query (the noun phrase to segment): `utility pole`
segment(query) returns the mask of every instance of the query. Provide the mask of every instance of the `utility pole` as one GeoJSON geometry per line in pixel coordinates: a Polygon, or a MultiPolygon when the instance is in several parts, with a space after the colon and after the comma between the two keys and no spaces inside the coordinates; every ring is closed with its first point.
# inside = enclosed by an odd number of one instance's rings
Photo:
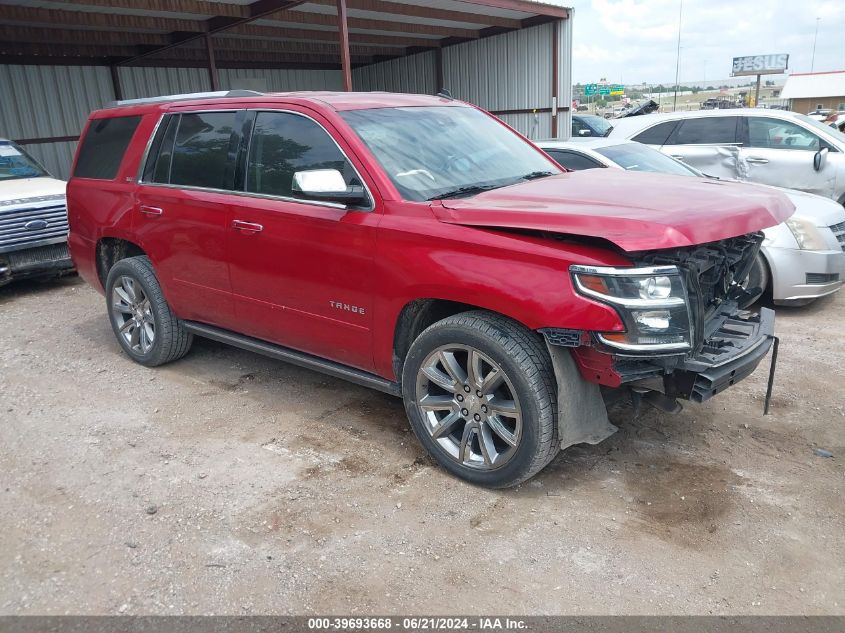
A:
{"type": "Polygon", "coordinates": [[[683,0],[680,0],[679,17],[676,62],[676,75],[673,111],[677,111],[677,105],[678,87],[679,77],[681,41],[682,14],[683,6],[683,0]]]}
{"type": "Polygon", "coordinates": [[[820,17],[816,17],[816,24],[813,45],[811,63],[811,68],[810,72],[813,72],[814,68],[814,61],[815,57],[816,47],[820,17]]]}

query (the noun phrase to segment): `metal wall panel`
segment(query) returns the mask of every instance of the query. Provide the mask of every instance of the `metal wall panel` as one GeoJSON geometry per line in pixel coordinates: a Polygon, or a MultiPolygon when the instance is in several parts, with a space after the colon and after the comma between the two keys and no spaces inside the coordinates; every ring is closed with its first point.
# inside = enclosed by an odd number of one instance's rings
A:
{"type": "MultiPolygon", "coordinates": [[[[468,101],[488,110],[508,110],[551,107],[552,59],[552,45],[553,25],[549,23],[443,48],[443,84],[457,98],[468,101]]],[[[569,53],[565,47],[561,52],[562,57],[569,53]]]]}
{"type": "Polygon", "coordinates": [[[436,85],[436,58],[433,50],[421,53],[353,69],[352,73],[353,81],[353,89],[357,91],[382,91],[423,94],[434,94],[441,88],[436,85]]]}
{"type": "Polygon", "coordinates": [[[118,71],[123,99],[132,99],[165,95],[209,91],[210,85],[208,71],[203,68],[174,68],[136,67],[119,67],[118,71]]]}
{"type": "Polygon", "coordinates": [[[551,112],[541,112],[539,113],[530,113],[508,114],[499,115],[499,118],[517,131],[532,140],[539,140],[551,138],[551,112]]]}
{"type": "Polygon", "coordinates": [[[571,138],[571,128],[572,114],[571,110],[572,98],[572,44],[574,11],[570,9],[570,19],[560,21],[558,29],[558,47],[559,55],[557,80],[558,84],[558,138],[567,139],[571,138]],[[565,112],[560,108],[566,108],[565,112]]]}
{"type": "Polygon", "coordinates": [[[0,65],[0,136],[17,139],[43,137],[66,136],[78,133],[91,110],[114,98],[108,68],[79,66],[36,66],[0,65]]]}
{"type": "Polygon", "coordinates": [[[282,92],[308,90],[323,90],[338,91],[343,89],[342,74],[340,70],[269,69],[218,69],[218,77],[221,89],[227,90],[255,85],[257,89],[269,92],[282,92]]]}
{"type": "MultiPolygon", "coordinates": [[[[69,136],[78,135],[91,111],[114,99],[109,71],[106,67],[66,66],[0,65],[0,138],[25,139],[69,136]]],[[[67,179],[76,142],[62,142],[61,143],[27,144],[24,148],[57,177],[67,179]]]]}

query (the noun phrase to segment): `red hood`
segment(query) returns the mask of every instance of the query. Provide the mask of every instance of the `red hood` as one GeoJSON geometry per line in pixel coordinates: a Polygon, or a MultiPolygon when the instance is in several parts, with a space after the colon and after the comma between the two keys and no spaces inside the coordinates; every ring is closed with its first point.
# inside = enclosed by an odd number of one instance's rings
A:
{"type": "Polygon", "coordinates": [[[541,230],[555,233],[605,238],[628,252],[687,246],[710,242],[756,231],[778,224],[793,214],[795,208],[787,197],[774,190],[738,183],[652,173],[635,173],[612,169],[594,169],[567,173],[485,192],[469,198],[442,200],[442,206],[434,205],[432,209],[440,221],[461,225],[541,230]]]}

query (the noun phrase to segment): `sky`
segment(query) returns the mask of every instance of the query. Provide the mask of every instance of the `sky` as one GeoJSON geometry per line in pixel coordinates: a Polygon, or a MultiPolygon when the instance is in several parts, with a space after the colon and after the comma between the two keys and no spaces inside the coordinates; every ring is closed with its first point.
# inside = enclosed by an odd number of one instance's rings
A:
{"type": "MultiPolygon", "coordinates": [[[[845,70],[845,54],[841,45],[845,34],[845,0],[684,0],[681,39],[680,82],[713,81],[729,78],[733,56],[789,53],[789,72],[810,72],[816,18],[819,17],[814,71],[845,70]]],[[[639,84],[644,82],[669,84],[674,83],[680,0],[557,0],[553,3],[574,7],[573,83],[592,83],[604,78],[613,83],[639,84]]]]}

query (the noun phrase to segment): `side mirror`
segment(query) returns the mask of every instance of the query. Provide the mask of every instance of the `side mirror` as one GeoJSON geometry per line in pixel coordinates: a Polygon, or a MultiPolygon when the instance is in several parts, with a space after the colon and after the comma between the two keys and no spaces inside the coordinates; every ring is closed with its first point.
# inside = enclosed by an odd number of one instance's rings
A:
{"type": "Polygon", "coordinates": [[[815,153],[813,161],[813,166],[815,171],[821,171],[824,167],[829,152],[829,148],[824,147],[815,153]]]}
{"type": "Polygon", "coordinates": [[[582,129],[578,131],[578,135],[582,137],[588,137],[592,135],[592,134],[590,129],[582,129]]]}
{"type": "Polygon", "coordinates": [[[350,205],[362,204],[367,202],[367,197],[363,187],[359,185],[347,186],[340,171],[333,169],[320,169],[296,172],[293,176],[292,192],[295,197],[299,197],[350,205]]]}

